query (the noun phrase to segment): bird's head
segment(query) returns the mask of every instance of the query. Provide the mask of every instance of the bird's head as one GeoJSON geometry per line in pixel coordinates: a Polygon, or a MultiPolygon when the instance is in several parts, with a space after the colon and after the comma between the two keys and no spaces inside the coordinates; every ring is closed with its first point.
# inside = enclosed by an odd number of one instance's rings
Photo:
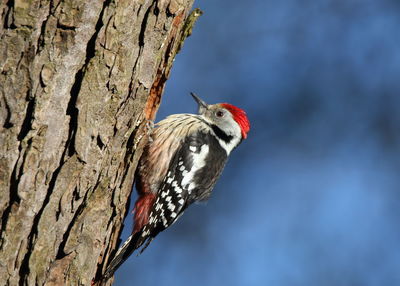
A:
{"type": "Polygon", "coordinates": [[[195,94],[191,93],[192,96],[198,104],[198,113],[204,117],[206,121],[222,130],[227,136],[231,136],[236,138],[240,138],[240,140],[247,138],[247,134],[250,129],[250,123],[245,112],[241,109],[233,105],[227,103],[207,104],[195,94]]]}

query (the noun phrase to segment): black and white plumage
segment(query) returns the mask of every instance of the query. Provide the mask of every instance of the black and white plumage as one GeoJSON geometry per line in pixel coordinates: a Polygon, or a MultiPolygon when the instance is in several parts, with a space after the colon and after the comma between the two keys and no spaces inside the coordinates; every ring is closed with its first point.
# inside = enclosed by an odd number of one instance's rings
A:
{"type": "Polygon", "coordinates": [[[245,111],[226,103],[212,105],[208,105],[192,93],[192,95],[199,105],[199,114],[178,114],[172,115],[159,122],[153,130],[151,135],[152,139],[146,147],[138,167],[136,185],[139,196],[135,204],[135,223],[133,233],[118,251],[108,266],[104,276],[106,278],[110,277],[121,264],[128,258],[131,253],[142,246],[142,252],[157,234],[169,227],[180,217],[188,206],[194,202],[207,200],[210,196],[212,190],[224,167],[230,153],[246,137],[250,127],[245,111]]]}

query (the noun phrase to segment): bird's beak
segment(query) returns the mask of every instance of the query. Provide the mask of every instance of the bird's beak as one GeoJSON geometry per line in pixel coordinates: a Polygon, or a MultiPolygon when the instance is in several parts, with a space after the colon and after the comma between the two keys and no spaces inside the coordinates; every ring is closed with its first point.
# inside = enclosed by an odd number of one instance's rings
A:
{"type": "Polygon", "coordinates": [[[198,112],[200,115],[205,113],[204,112],[208,109],[208,104],[205,103],[205,102],[192,92],[190,93],[191,95],[197,103],[198,105],[198,112]]]}

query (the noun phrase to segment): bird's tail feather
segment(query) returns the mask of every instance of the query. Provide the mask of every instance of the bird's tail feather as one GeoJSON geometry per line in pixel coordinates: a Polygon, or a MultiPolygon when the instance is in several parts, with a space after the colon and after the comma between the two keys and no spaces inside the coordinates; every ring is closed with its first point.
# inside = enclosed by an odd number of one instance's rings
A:
{"type": "Polygon", "coordinates": [[[138,248],[145,242],[147,238],[141,236],[141,232],[137,232],[133,234],[132,234],[119,249],[114,257],[107,267],[107,268],[103,276],[103,278],[107,279],[110,278],[123,262],[138,248]]]}

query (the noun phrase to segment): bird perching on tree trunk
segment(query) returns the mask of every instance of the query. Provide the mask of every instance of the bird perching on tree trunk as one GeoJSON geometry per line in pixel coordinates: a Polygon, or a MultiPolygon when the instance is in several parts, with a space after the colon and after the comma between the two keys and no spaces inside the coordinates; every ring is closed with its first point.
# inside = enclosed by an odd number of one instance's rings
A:
{"type": "Polygon", "coordinates": [[[132,234],[121,247],[107,267],[102,279],[107,279],[112,276],[119,266],[136,250],[142,246],[141,253],[160,232],[166,229],[176,221],[192,203],[207,200],[210,196],[212,190],[224,167],[230,153],[235,148],[246,138],[250,128],[250,124],[245,112],[239,108],[227,103],[208,105],[196,95],[192,94],[199,107],[199,114],[174,114],[159,122],[151,133],[149,143],[145,148],[137,170],[136,186],[139,196],[135,204],[134,228],[132,234]]]}

